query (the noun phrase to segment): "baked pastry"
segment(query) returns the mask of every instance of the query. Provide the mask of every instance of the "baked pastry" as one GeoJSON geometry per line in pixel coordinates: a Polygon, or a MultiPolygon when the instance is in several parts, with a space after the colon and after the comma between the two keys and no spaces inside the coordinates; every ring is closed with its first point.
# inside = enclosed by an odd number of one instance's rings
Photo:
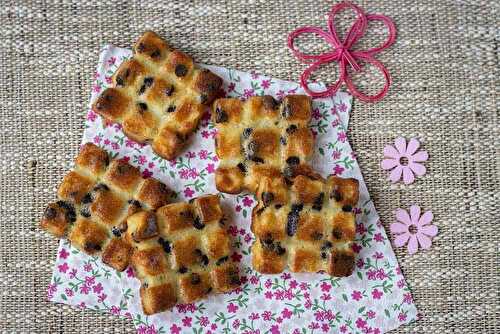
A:
{"type": "Polygon", "coordinates": [[[151,144],[153,151],[160,156],[169,160],[173,159],[178,155],[185,144],[190,134],[196,130],[199,121],[205,111],[219,92],[222,84],[222,79],[208,70],[196,67],[191,57],[183,52],[171,48],[162,38],[152,31],[146,31],[133,46],[133,57],[123,62],[113,76],[113,87],[105,89],[92,105],[93,111],[112,122],[120,123],[125,134],[132,139],[138,142],[151,144]]]}
{"type": "Polygon", "coordinates": [[[212,119],[218,131],[215,140],[216,153],[220,159],[220,163],[215,175],[216,186],[219,191],[234,194],[240,193],[243,189],[255,193],[261,178],[274,178],[283,176],[290,177],[296,174],[312,171],[308,164],[313,152],[314,141],[312,133],[308,127],[311,116],[311,98],[304,95],[288,95],[280,103],[270,96],[262,96],[252,97],[244,102],[238,99],[230,98],[217,99],[214,103],[212,111],[212,119]]]}
{"type": "Polygon", "coordinates": [[[253,210],[251,230],[255,234],[256,240],[252,246],[252,264],[254,269],[259,272],[269,274],[281,273],[287,266],[292,272],[316,272],[322,270],[333,276],[350,276],[353,270],[355,257],[351,247],[355,234],[355,218],[352,209],[357,203],[359,194],[357,179],[347,179],[331,176],[326,181],[314,174],[299,175],[291,179],[279,178],[263,180],[260,184],[257,193],[258,202],[253,210]]]}
{"type": "Polygon", "coordinates": [[[155,212],[139,212],[128,218],[126,238],[134,248],[131,264],[141,283],[140,293],[144,314],[153,314],[169,309],[177,303],[190,303],[202,298],[211,292],[224,292],[232,290],[241,284],[237,266],[229,259],[231,248],[231,242],[223,223],[223,214],[217,195],[206,195],[192,200],[188,203],[184,202],[169,204],[160,208],[155,212]]]}
{"type": "Polygon", "coordinates": [[[88,254],[101,256],[104,263],[120,271],[124,270],[128,266],[132,248],[122,235],[126,228],[126,220],[128,216],[141,210],[154,210],[168,203],[172,192],[161,182],[153,178],[144,179],[138,169],[121,160],[111,159],[106,151],[91,143],[86,143],[81,149],[75,161],[75,167],[64,178],[58,189],[57,195],[59,200],[48,205],[41,221],[41,227],[60,238],[67,237],[72,245],[88,254]]]}

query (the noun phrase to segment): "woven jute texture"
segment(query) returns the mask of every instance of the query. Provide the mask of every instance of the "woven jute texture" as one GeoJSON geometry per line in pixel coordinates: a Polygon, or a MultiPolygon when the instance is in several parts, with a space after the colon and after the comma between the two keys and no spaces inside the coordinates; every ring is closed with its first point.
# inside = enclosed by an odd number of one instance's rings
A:
{"type": "MultiPolygon", "coordinates": [[[[325,26],[326,15],[333,2],[248,0],[242,1],[142,1],[133,3],[107,4],[102,2],[46,1],[21,2],[2,0],[0,6],[0,331],[7,333],[133,333],[132,322],[104,314],[48,303],[46,293],[58,242],[38,228],[38,222],[45,204],[55,198],[56,186],[68,170],[77,151],[83,129],[83,120],[100,47],[107,43],[128,47],[146,28],[157,30],[175,46],[193,55],[197,61],[249,71],[253,70],[284,79],[297,80],[303,68],[286,48],[286,33],[304,24],[325,26]]],[[[499,287],[500,159],[498,99],[499,55],[498,1],[359,1],[367,12],[383,13],[393,18],[398,28],[396,45],[377,57],[387,65],[394,82],[388,96],[378,104],[366,104],[355,101],[349,128],[349,138],[356,152],[368,186],[386,228],[394,221],[393,210],[398,207],[407,208],[414,203],[433,211],[440,233],[430,250],[411,256],[397,249],[397,255],[424,319],[400,329],[396,333],[500,333],[499,287]],[[391,143],[398,136],[419,137],[430,156],[427,175],[410,186],[392,186],[379,166],[384,145],[391,143]]],[[[334,79],[327,75],[322,80],[334,79]]]]}

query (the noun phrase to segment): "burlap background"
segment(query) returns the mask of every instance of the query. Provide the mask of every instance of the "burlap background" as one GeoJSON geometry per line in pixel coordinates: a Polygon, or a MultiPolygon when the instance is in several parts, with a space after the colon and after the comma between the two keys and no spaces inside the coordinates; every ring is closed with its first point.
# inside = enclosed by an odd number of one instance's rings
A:
{"type": "MultiPolygon", "coordinates": [[[[20,2],[2,0],[0,11],[0,331],[7,333],[88,333],[135,332],[131,322],[106,315],[48,303],[45,298],[58,242],[39,229],[37,224],[46,202],[54,198],[56,186],[70,166],[78,148],[93,70],[97,61],[99,47],[105,43],[128,47],[143,30],[150,28],[158,31],[176,46],[194,55],[198,61],[246,70],[255,70],[284,79],[296,79],[303,68],[284,47],[287,33],[296,27],[307,24],[324,25],[326,13],[333,2],[255,0],[163,2],[142,1],[128,4],[86,4],[69,1],[46,1],[20,2]]],[[[392,209],[417,203],[426,209],[432,209],[440,232],[431,250],[411,257],[404,251],[396,252],[424,318],[417,323],[400,329],[398,333],[498,333],[500,329],[499,302],[499,188],[498,57],[498,1],[397,1],[359,2],[369,12],[385,13],[394,19],[398,27],[398,43],[381,57],[395,80],[387,99],[377,105],[355,102],[350,125],[350,141],[357,152],[364,176],[386,227],[393,221],[392,209]],[[383,146],[398,136],[420,136],[431,157],[427,164],[428,174],[411,186],[391,186],[379,167],[383,146]]]]}

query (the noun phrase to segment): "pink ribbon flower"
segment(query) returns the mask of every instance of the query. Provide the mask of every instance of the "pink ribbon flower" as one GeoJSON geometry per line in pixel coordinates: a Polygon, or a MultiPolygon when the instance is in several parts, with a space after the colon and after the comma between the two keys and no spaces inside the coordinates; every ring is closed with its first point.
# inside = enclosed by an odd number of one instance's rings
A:
{"type": "Polygon", "coordinates": [[[432,225],[433,215],[431,211],[427,211],[420,217],[421,211],[420,207],[416,205],[412,205],[410,208],[410,214],[405,210],[399,208],[395,210],[395,215],[398,222],[392,223],[390,226],[390,230],[395,236],[394,242],[395,246],[400,247],[404,246],[408,242],[407,248],[410,254],[414,254],[418,251],[419,247],[423,249],[430,249],[432,242],[432,238],[438,234],[438,228],[434,225],[432,225]]]}
{"type": "Polygon", "coordinates": [[[384,65],[373,57],[375,55],[393,44],[396,38],[396,29],[394,24],[391,19],[384,15],[370,14],[365,14],[362,8],[346,1],[333,6],[329,14],[328,21],[328,33],[321,28],[308,26],[302,27],[290,33],[288,37],[288,46],[296,57],[302,62],[311,64],[302,74],[300,78],[301,85],[307,93],[313,97],[331,97],[340,87],[344,82],[351,94],[366,102],[375,102],[382,99],[386,94],[389,88],[391,81],[390,76],[384,65]],[[385,84],[381,91],[374,95],[366,95],[356,88],[349,77],[347,69],[347,64],[356,72],[361,72],[360,60],[370,64],[378,68],[383,75],[385,80],[385,84]],[[388,39],[381,45],[377,47],[362,51],[353,50],[353,46],[364,35],[369,21],[381,21],[386,25],[389,31],[388,39]],[[332,61],[339,62],[339,78],[333,85],[328,86],[326,90],[318,92],[312,91],[308,85],[308,80],[312,73],[321,66],[332,61]],[[332,50],[318,55],[305,54],[297,49],[294,45],[294,40],[303,33],[313,33],[323,38],[326,42],[332,46],[332,50]],[[335,29],[334,22],[335,16],[340,12],[348,8],[354,10],[357,17],[344,39],[340,39],[335,29]]]}
{"type": "Polygon", "coordinates": [[[385,146],[383,151],[386,158],[381,162],[381,167],[385,170],[392,170],[388,178],[394,183],[398,182],[403,176],[403,182],[406,184],[410,184],[414,182],[415,178],[414,173],[418,176],[423,176],[426,172],[425,166],[420,163],[426,161],[428,158],[428,153],[425,151],[417,151],[421,145],[418,140],[412,137],[407,145],[405,138],[400,137],[395,139],[395,147],[390,145],[385,146]]]}

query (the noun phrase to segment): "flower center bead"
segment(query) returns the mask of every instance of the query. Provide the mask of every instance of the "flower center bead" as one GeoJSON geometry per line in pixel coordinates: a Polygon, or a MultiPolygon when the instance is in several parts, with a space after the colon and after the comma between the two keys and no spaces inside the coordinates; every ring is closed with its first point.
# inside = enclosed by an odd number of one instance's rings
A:
{"type": "Polygon", "coordinates": [[[409,161],[407,157],[401,157],[399,161],[401,165],[406,166],[409,164],[409,161]]]}
{"type": "Polygon", "coordinates": [[[409,226],[408,231],[409,229],[410,234],[416,234],[418,229],[417,229],[416,225],[413,224],[409,226]]]}

